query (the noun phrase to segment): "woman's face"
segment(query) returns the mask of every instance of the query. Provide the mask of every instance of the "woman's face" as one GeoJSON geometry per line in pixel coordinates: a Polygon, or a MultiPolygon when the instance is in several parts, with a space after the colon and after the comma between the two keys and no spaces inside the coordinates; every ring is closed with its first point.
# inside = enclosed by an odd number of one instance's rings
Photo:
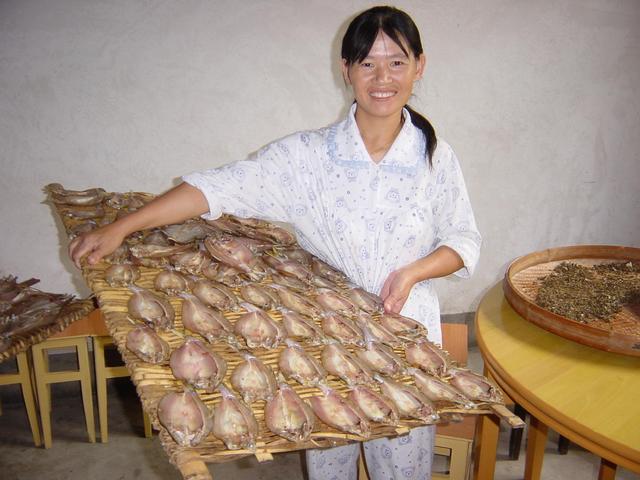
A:
{"type": "Polygon", "coordinates": [[[357,117],[369,116],[369,119],[391,117],[399,114],[410,98],[414,82],[422,77],[425,65],[425,58],[422,53],[417,59],[410,53],[408,57],[400,47],[384,32],[380,31],[367,56],[361,62],[349,65],[343,60],[343,74],[346,82],[352,86],[355,98],[358,105],[357,117]]]}

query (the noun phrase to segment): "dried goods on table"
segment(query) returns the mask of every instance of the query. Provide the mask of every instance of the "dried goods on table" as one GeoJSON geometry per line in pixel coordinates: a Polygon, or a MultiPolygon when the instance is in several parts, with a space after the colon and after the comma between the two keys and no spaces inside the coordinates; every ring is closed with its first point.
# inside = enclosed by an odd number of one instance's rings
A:
{"type": "Polygon", "coordinates": [[[180,347],[173,351],[170,358],[170,366],[173,374],[177,379],[182,380],[191,386],[195,388],[203,389],[207,392],[213,392],[223,379],[227,369],[227,365],[224,359],[201,341],[194,338],[188,337],[180,347]]]}
{"type": "Polygon", "coordinates": [[[143,361],[154,364],[163,364],[168,362],[171,354],[171,348],[168,343],[161,338],[153,329],[145,325],[137,325],[127,333],[125,344],[127,348],[143,361]]]}
{"type": "Polygon", "coordinates": [[[287,346],[280,354],[278,364],[280,372],[288,379],[290,378],[305,386],[309,386],[318,385],[326,377],[327,373],[323,366],[312,356],[308,353],[296,342],[289,339],[285,339],[287,346]]]}
{"type": "Polygon", "coordinates": [[[277,384],[273,371],[258,358],[246,352],[242,354],[244,361],[237,365],[234,369],[231,378],[231,384],[242,396],[243,400],[248,404],[250,404],[257,400],[268,400],[272,398],[276,390],[277,384]]]}
{"type": "Polygon", "coordinates": [[[588,322],[596,319],[607,320],[621,310],[624,305],[640,304],[640,263],[624,262],[597,264],[590,267],[570,262],[563,262],[556,266],[551,273],[540,280],[540,286],[535,300],[538,305],[552,312],[570,319],[582,322],[588,322]]]}
{"type": "Polygon", "coordinates": [[[370,435],[370,427],[369,423],[364,416],[345,399],[332,389],[324,385],[320,385],[322,392],[322,396],[314,396],[309,398],[309,402],[314,412],[324,423],[341,431],[351,433],[367,439],[370,435]]]}
{"type": "Polygon", "coordinates": [[[213,430],[213,414],[194,391],[187,389],[182,392],[169,392],[158,402],[157,413],[158,419],[178,444],[182,446],[197,446],[213,430]]]}
{"type": "Polygon", "coordinates": [[[265,407],[265,423],[270,431],[284,438],[293,442],[302,442],[308,440],[315,425],[315,416],[312,410],[287,383],[282,382],[274,396],[268,401],[265,407]]]}
{"type": "Polygon", "coordinates": [[[231,450],[242,449],[254,449],[258,435],[258,424],[250,408],[240,401],[224,385],[220,385],[219,389],[222,396],[220,403],[216,405],[214,412],[214,419],[213,434],[225,443],[226,447],[231,450]]]}

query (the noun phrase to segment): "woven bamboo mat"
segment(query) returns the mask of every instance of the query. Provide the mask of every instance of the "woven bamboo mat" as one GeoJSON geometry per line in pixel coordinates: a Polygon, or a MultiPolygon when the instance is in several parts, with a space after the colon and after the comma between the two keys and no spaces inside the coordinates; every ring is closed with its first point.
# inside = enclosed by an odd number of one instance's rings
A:
{"type": "MultiPolygon", "coordinates": [[[[85,280],[96,296],[99,305],[105,317],[107,326],[127,366],[145,411],[150,417],[155,428],[159,430],[162,444],[172,463],[178,466],[184,463],[185,458],[193,458],[211,463],[219,463],[254,454],[260,460],[270,459],[271,453],[340,445],[364,438],[336,430],[316,419],[316,426],[309,441],[295,443],[284,439],[272,433],[267,429],[264,418],[265,401],[257,401],[250,405],[259,424],[259,435],[256,450],[228,450],[223,443],[211,434],[196,447],[180,447],[159,422],[156,413],[158,402],[168,391],[182,391],[182,383],[175,379],[168,365],[153,365],[142,361],[125,347],[126,337],[135,324],[128,318],[127,303],[132,294],[127,288],[111,288],[104,279],[104,273],[109,265],[103,262],[94,266],[84,265],[82,271],[85,280]]],[[[181,319],[181,298],[171,297],[153,291],[168,300],[176,312],[174,331],[158,333],[174,350],[183,343],[185,331],[181,319]]],[[[379,424],[371,424],[371,435],[369,439],[394,436],[408,432],[412,428],[423,425],[420,421],[402,420],[398,426],[392,427],[379,424]]],[[[242,361],[242,357],[225,343],[218,342],[211,345],[213,350],[224,358],[228,366],[223,382],[229,386],[231,375],[236,365],[242,361]]],[[[281,346],[274,349],[253,349],[252,353],[277,373],[279,369],[277,365],[279,354],[285,347],[281,346]]],[[[162,270],[156,268],[138,267],[141,274],[135,285],[153,290],[155,276],[162,270]]],[[[488,405],[479,405],[473,410],[463,410],[444,405],[439,410],[445,420],[448,413],[481,414],[494,413],[488,405]]],[[[199,396],[206,405],[215,409],[221,398],[219,392],[209,393],[197,389],[199,396]]],[[[304,399],[321,393],[320,388],[304,387],[291,381],[290,386],[304,399]]],[[[329,375],[326,384],[344,395],[350,390],[340,378],[329,375]]],[[[78,222],[64,213],[60,207],[56,206],[68,232],[72,231],[78,222]]],[[[322,347],[303,344],[305,350],[319,360],[322,347]]],[[[227,311],[223,315],[233,324],[242,313],[227,311]]],[[[267,313],[276,320],[283,318],[277,310],[271,310],[267,313]]],[[[116,215],[109,208],[105,208],[107,218],[113,219],[116,215]]],[[[411,376],[396,380],[412,383],[411,376]]],[[[270,277],[260,283],[270,284],[270,277]]],[[[403,356],[401,348],[395,351],[403,356]]]]}
{"type": "Polygon", "coordinates": [[[31,346],[44,341],[53,335],[62,331],[75,321],[84,317],[95,308],[92,300],[87,299],[72,301],[62,306],[55,320],[49,325],[16,335],[12,336],[10,346],[0,354],[0,363],[14,357],[20,353],[27,350],[31,346]]]}

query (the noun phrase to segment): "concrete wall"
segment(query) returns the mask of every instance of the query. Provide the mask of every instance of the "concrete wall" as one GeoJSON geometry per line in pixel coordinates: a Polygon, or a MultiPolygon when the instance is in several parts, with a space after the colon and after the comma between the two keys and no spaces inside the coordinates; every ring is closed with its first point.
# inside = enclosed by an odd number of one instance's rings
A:
{"type": "MultiPolygon", "coordinates": [[[[98,185],[112,191],[138,190],[159,193],[169,188],[182,173],[235,161],[275,138],[299,129],[320,127],[341,117],[351,101],[338,73],[339,42],[350,16],[372,4],[362,1],[169,1],[5,0],[0,3],[0,197],[3,240],[0,249],[2,273],[41,277],[41,289],[87,294],[81,278],[64,255],[66,243],[40,188],[54,181],[76,190],[98,185]]],[[[420,28],[428,60],[427,74],[415,91],[414,106],[427,115],[460,158],[485,243],[477,273],[470,281],[442,280],[439,284],[444,313],[471,312],[484,292],[503,276],[506,265],[515,257],[542,248],[579,243],[640,245],[640,158],[640,2],[593,0],[535,1],[404,1],[395,3],[411,14],[420,28]]]]}

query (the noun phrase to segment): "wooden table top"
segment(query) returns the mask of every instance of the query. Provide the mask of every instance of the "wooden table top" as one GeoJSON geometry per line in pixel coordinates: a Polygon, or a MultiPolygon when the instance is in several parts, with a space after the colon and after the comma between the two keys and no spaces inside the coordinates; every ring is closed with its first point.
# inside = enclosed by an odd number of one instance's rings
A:
{"type": "Polygon", "coordinates": [[[540,328],[520,317],[505,300],[501,284],[497,284],[483,297],[476,315],[476,336],[488,371],[508,395],[546,425],[584,448],[625,468],[640,473],[640,358],[605,352],[570,341],[540,328]]]}

